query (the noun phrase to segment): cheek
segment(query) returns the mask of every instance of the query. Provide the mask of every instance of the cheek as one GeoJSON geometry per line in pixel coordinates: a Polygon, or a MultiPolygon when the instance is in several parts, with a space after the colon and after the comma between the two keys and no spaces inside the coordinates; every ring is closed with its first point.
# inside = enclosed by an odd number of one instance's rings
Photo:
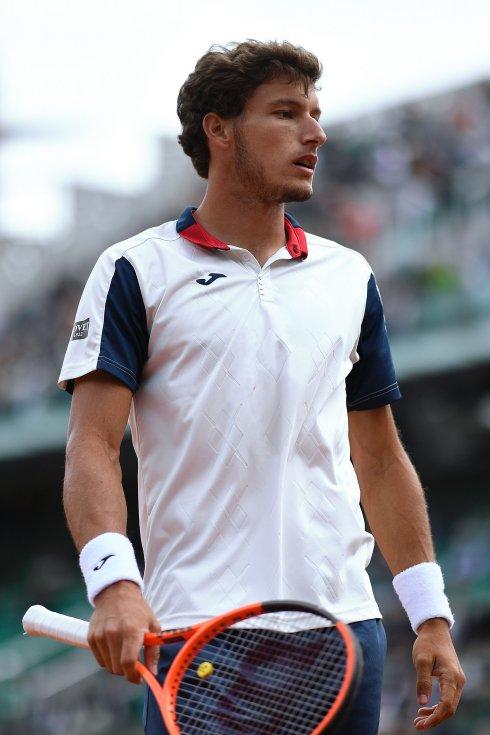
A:
{"type": "Polygon", "coordinates": [[[248,154],[249,162],[258,170],[260,170],[262,176],[269,180],[275,180],[288,174],[291,162],[298,150],[297,132],[286,124],[263,126],[258,121],[255,126],[252,121],[242,133],[248,154]]]}
{"type": "Polygon", "coordinates": [[[264,156],[262,160],[266,164],[268,169],[272,172],[281,172],[283,175],[289,167],[294,155],[295,147],[289,144],[284,135],[281,136],[271,137],[265,142],[264,149],[264,156]]]}

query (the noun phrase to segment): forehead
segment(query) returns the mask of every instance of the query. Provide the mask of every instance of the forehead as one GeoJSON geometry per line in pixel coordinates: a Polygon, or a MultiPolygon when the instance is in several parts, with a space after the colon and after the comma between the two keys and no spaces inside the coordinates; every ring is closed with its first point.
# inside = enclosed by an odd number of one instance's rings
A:
{"type": "Polygon", "coordinates": [[[303,82],[290,81],[283,77],[265,82],[258,86],[249,97],[245,106],[248,109],[256,109],[264,107],[271,104],[276,100],[290,99],[305,107],[312,108],[318,107],[318,98],[313,84],[309,86],[306,95],[303,82]]]}

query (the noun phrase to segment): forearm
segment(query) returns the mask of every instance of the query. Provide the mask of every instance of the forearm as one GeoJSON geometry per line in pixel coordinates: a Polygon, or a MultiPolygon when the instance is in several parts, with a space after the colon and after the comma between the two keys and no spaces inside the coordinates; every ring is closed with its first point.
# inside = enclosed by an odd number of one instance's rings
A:
{"type": "MultiPolygon", "coordinates": [[[[122,475],[118,457],[107,449],[101,441],[94,437],[67,448],[67,456],[63,498],[66,516],[71,533],[79,551],[92,539],[107,532],[126,534],[127,509],[121,481],[122,475]]],[[[161,625],[142,596],[140,586],[134,576],[136,561],[128,558],[128,576],[117,576],[99,591],[93,598],[94,611],[90,622],[88,638],[91,649],[99,664],[115,674],[124,675],[130,682],[139,683],[141,678],[136,666],[145,631],[160,632],[161,625]]],[[[145,648],[145,662],[156,676],[159,647],[145,648]]],[[[95,582],[94,574],[100,574],[90,563],[88,579],[81,562],[90,599],[90,590],[95,582]]],[[[109,556],[114,556],[113,547],[108,546],[109,556]]]]}
{"type": "Polygon", "coordinates": [[[355,467],[361,489],[361,502],[372,532],[381,551],[393,575],[416,564],[435,560],[435,556],[426,504],[423,489],[415,469],[401,445],[384,463],[371,464],[369,468],[355,467]]]}
{"type": "Polygon", "coordinates": [[[80,551],[87,542],[96,536],[109,531],[126,534],[127,508],[122,483],[122,474],[118,456],[108,450],[107,446],[95,436],[87,436],[83,438],[73,438],[67,445],[65,474],[63,492],[63,503],[68,525],[76,547],[80,551]]]}

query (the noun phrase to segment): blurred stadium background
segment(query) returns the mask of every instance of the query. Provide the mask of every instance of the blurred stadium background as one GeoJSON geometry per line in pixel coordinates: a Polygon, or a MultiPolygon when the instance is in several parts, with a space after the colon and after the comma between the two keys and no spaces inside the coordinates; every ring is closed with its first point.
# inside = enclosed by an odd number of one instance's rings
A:
{"type": "MultiPolygon", "coordinates": [[[[443,735],[490,735],[490,516],[488,482],[490,470],[490,81],[483,80],[329,126],[312,201],[289,209],[307,229],[361,251],[374,267],[381,290],[395,363],[404,399],[392,406],[405,445],[419,473],[426,492],[437,549],[456,617],[454,637],[468,680],[458,716],[437,729],[443,735]]],[[[159,138],[158,175],[145,190],[127,195],[80,184],[69,189],[72,217],[68,230],[47,239],[0,235],[0,471],[2,489],[0,495],[0,733],[11,735],[130,735],[141,732],[142,690],[100,670],[89,654],[44,640],[23,638],[19,622],[26,608],[35,602],[72,615],[89,618],[90,612],[81,583],[75,552],[65,526],[61,504],[65,438],[70,398],[55,387],[82,288],[99,253],[111,244],[149,227],[177,217],[188,203],[198,203],[204,189],[173,137],[159,138]]],[[[392,590],[390,573],[377,550],[369,567],[389,637],[380,734],[401,735],[414,731],[411,722],[416,711],[415,678],[411,661],[412,632],[392,590]]],[[[129,534],[140,552],[136,507],[136,460],[128,435],[122,447],[123,480],[130,510],[129,534]]],[[[2,131],[0,147],[16,131],[2,131]]]]}

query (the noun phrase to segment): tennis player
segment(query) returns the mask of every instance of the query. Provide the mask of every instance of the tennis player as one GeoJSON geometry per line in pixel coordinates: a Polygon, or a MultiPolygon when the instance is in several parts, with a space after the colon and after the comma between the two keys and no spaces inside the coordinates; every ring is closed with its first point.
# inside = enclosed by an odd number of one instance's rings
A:
{"type": "MultiPolygon", "coordinates": [[[[320,147],[326,142],[316,90],[322,67],[313,53],[287,43],[249,41],[212,49],[202,57],[178,93],[178,113],[183,127],[179,142],[208,187],[199,207],[187,206],[178,219],[151,228],[103,251],[83,290],[58,385],[73,394],[67,442],[64,506],[94,611],[90,624],[89,642],[98,664],[134,683],[140,679],[133,669],[145,632],[186,626],[254,600],[296,599],[322,606],[353,627],[362,647],[365,665],[360,694],[340,735],[377,734],[386,643],[385,633],[366,569],[376,540],[394,577],[394,585],[416,635],[413,651],[419,709],[414,721],[417,730],[435,727],[456,712],[465,678],[451,640],[453,618],[435,557],[423,489],[398,435],[389,404],[401,398],[389,347],[380,293],[370,265],[360,253],[306,231],[285,210],[285,203],[309,200],[320,147]],[[128,417],[138,461],[139,513],[145,568],[142,580],[126,532],[126,508],[118,456],[128,417]],[[429,707],[433,676],[440,680],[439,702],[429,707]],[[372,531],[365,529],[361,503],[372,531]]],[[[178,645],[149,651],[146,658],[162,680],[178,645]]],[[[147,735],[166,732],[151,695],[147,697],[144,719],[147,735]]]]}

